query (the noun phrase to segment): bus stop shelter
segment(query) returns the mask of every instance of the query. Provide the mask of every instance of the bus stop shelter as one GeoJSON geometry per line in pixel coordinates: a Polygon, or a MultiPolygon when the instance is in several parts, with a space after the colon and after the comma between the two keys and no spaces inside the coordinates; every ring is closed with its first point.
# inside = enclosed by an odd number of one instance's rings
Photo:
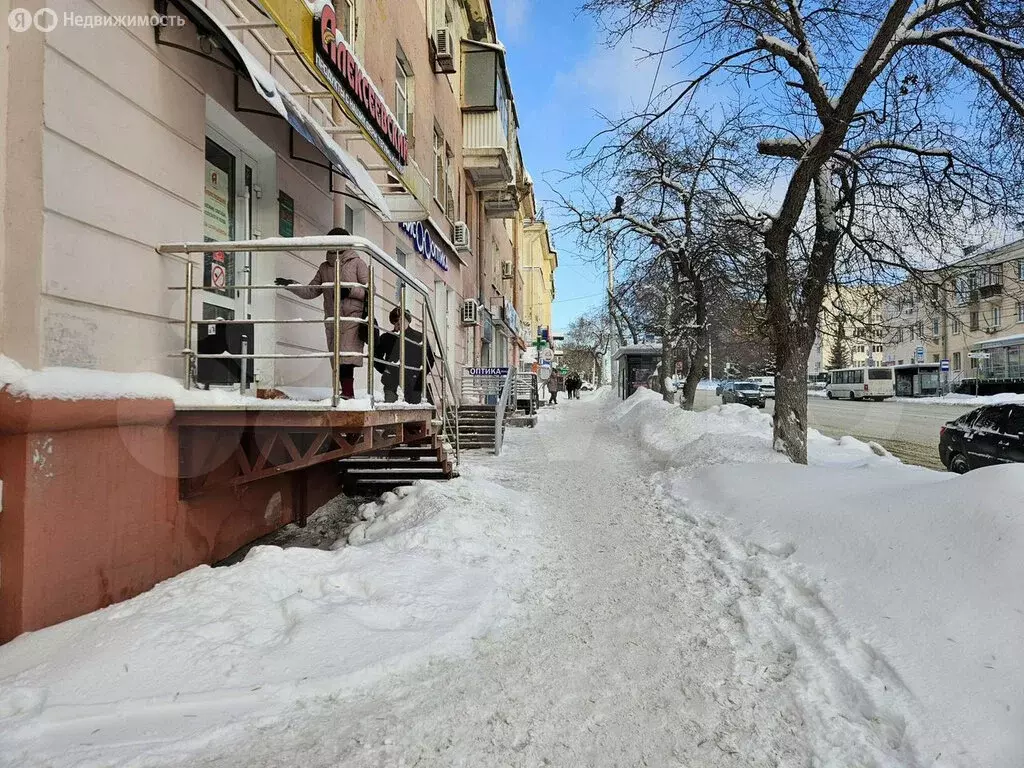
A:
{"type": "Polygon", "coordinates": [[[895,380],[894,385],[896,395],[900,397],[930,397],[942,395],[942,377],[939,362],[895,366],[895,380]]]}
{"type": "Polygon", "coordinates": [[[661,361],[662,349],[661,344],[639,344],[620,347],[613,356],[613,362],[618,371],[617,386],[620,398],[625,399],[633,394],[641,386],[649,386],[649,380],[656,372],[661,361]]]}

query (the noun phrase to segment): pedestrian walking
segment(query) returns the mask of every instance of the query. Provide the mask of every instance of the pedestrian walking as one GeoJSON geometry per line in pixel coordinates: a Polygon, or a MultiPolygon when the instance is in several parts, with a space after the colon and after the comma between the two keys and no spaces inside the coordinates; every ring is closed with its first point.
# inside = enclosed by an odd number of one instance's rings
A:
{"type": "MultiPolygon", "coordinates": [[[[398,390],[401,384],[400,373],[401,353],[401,310],[396,306],[388,316],[394,330],[381,335],[375,345],[375,368],[380,374],[386,402],[398,402],[398,390]]],[[[423,362],[424,346],[426,349],[426,375],[433,370],[435,359],[433,351],[422,332],[410,327],[412,315],[407,309],[405,313],[405,362],[404,399],[406,403],[418,404],[422,401],[423,362]]],[[[428,388],[427,399],[432,405],[432,398],[428,388]]]]}
{"type": "Polygon", "coordinates": [[[549,404],[557,404],[557,395],[560,387],[557,375],[553,373],[548,379],[546,384],[549,394],[549,404]]]}
{"type": "MultiPolygon", "coordinates": [[[[330,250],[308,285],[301,285],[298,281],[286,278],[276,278],[275,284],[285,287],[298,297],[309,301],[322,296],[325,321],[325,334],[328,351],[334,353],[336,340],[340,354],[338,371],[334,371],[334,356],[330,358],[332,373],[339,378],[342,398],[354,399],[354,370],[363,365],[362,355],[369,330],[360,323],[343,320],[340,325],[339,338],[335,340],[334,313],[334,298],[335,264],[337,260],[341,283],[357,283],[361,286],[367,286],[369,282],[368,266],[359,253],[353,250],[330,250]]],[[[340,317],[345,318],[365,318],[366,287],[342,286],[339,291],[340,301],[340,317]]],[[[327,234],[331,236],[348,236],[349,232],[343,228],[334,228],[327,234]]]]}

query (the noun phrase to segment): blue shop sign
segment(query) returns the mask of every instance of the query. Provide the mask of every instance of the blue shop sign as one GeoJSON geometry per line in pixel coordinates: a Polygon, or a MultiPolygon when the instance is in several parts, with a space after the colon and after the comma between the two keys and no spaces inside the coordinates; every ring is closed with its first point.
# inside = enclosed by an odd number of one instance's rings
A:
{"type": "Polygon", "coordinates": [[[444,271],[449,271],[448,258],[443,249],[435,242],[426,226],[423,222],[401,222],[399,226],[412,242],[414,250],[426,259],[435,263],[444,271]]]}

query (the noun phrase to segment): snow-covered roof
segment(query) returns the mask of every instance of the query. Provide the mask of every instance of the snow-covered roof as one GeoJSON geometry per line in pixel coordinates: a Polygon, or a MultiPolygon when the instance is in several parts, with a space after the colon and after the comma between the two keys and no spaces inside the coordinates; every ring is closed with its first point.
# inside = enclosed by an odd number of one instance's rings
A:
{"type": "Polygon", "coordinates": [[[981,348],[999,346],[1017,343],[1024,343],[1024,334],[1017,334],[999,338],[986,340],[975,343],[971,346],[981,348]]]}
{"type": "Polygon", "coordinates": [[[619,347],[613,355],[614,360],[620,359],[623,355],[652,354],[662,354],[662,344],[636,344],[619,347]]]}

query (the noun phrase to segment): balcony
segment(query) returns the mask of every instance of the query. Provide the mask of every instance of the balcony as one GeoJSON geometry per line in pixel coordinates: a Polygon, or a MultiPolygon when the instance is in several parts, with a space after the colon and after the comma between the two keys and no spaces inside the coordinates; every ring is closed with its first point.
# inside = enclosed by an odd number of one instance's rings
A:
{"type": "Polygon", "coordinates": [[[489,219],[507,219],[514,218],[519,207],[518,201],[515,195],[508,191],[491,194],[484,199],[484,208],[485,216],[489,219]]]}
{"type": "Polygon", "coordinates": [[[515,179],[508,138],[505,131],[499,110],[463,112],[464,147],[463,152],[464,166],[474,185],[480,191],[495,190],[504,192],[515,179]]]}
{"type": "Polygon", "coordinates": [[[977,293],[980,299],[986,299],[1002,295],[1003,291],[1003,287],[1001,281],[980,286],[977,290],[977,293]]]}
{"type": "Polygon", "coordinates": [[[422,221],[428,218],[431,193],[430,184],[415,162],[410,159],[400,180],[389,172],[386,182],[380,185],[381,190],[393,217],[396,222],[411,222],[422,221]]]}

